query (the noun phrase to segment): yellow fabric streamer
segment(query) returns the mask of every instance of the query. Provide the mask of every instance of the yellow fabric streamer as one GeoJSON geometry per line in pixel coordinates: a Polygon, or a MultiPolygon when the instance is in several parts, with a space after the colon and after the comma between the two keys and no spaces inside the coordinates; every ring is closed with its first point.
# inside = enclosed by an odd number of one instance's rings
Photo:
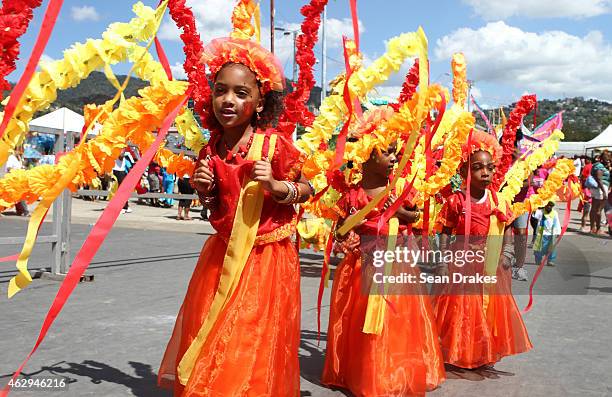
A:
{"type": "Polygon", "coordinates": [[[9,299],[22,289],[28,286],[33,281],[27,267],[27,263],[35,242],[37,236],[38,228],[51,205],[59,195],[71,181],[75,177],[80,159],[80,153],[70,153],[65,156],[65,171],[43,197],[42,201],[33,212],[29,222],[25,243],[19,256],[16,266],[19,273],[9,281],[8,294],[9,299]]]}
{"type": "MultiPolygon", "coordinates": [[[[376,283],[373,283],[368,298],[364,323],[362,331],[367,334],[381,335],[383,330],[387,304],[385,299],[387,286],[385,284],[385,293],[381,294],[377,287],[376,283]]],[[[394,251],[396,246],[397,238],[399,227],[399,223],[398,218],[394,217],[389,220],[389,229],[387,245],[387,251],[394,251]]],[[[393,267],[392,263],[385,264],[385,269],[388,270],[393,267]]]]}
{"type": "Polygon", "coordinates": [[[504,181],[506,185],[501,191],[499,195],[510,203],[523,187],[523,181],[527,180],[532,173],[554,155],[558,148],[560,143],[564,136],[560,130],[555,130],[547,139],[543,141],[537,149],[524,159],[514,163],[506,175],[504,181]]]}
{"type": "MultiPolygon", "coordinates": [[[[231,298],[240,281],[242,272],[251,253],[256,237],[264,199],[263,190],[260,183],[246,178],[243,183],[235,217],[223,264],[218,288],[207,316],[198,333],[179,363],[177,370],[179,380],[182,385],[186,385],[191,374],[198,356],[211,330],[224,308],[231,298]]],[[[251,161],[261,160],[264,140],[264,134],[255,134],[252,145],[246,158],[251,161]]],[[[268,159],[271,160],[274,152],[277,136],[274,134],[270,136],[268,159]]]]}
{"type": "MultiPolygon", "coordinates": [[[[9,297],[14,295],[31,282],[31,278],[27,269],[27,263],[30,255],[33,248],[40,224],[53,201],[58,197],[61,192],[69,186],[74,186],[76,181],[76,177],[82,158],[86,158],[83,154],[82,149],[87,146],[82,139],[78,146],[73,152],[69,153],[60,160],[57,168],[60,172],[61,176],[45,196],[43,200],[37,207],[34,212],[35,215],[29,224],[26,241],[22,249],[17,265],[20,274],[10,281],[14,281],[9,284],[9,297]],[[75,156],[78,161],[73,161],[75,156]]],[[[161,24],[161,20],[167,6],[168,0],[161,4],[156,13],[157,17],[154,35],[161,24]]],[[[128,85],[133,68],[128,73],[127,77],[117,93],[110,103],[112,106],[119,98],[128,85]]],[[[98,112],[95,117],[88,125],[84,135],[87,135],[95,123],[101,116],[104,112],[98,112]]],[[[147,50],[153,44],[152,38],[147,45],[147,50]]]]}
{"type": "MultiPolygon", "coordinates": [[[[156,98],[150,102],[162,104],[166,102],[165,93],[156,94],[160,88],[182,93],[182,88],[178,90],[167,84],[168,79],[163,68],[146,49],[127,41],[122,37],[136,38],[142,32],[130,31],[123,23],[114,23],[107,30],[104,41],[88,40],[87,43],[97,43],[93,47],[108,51],[113,46],[117,46],[116,53],[120,46],[130,45],[123,57],[134,63],[133,70],[137,76],[152,83],[156,88],[144,95],[144,103],[149,103],[145,98],[151,95],[156,98]]],[[[29,170],[13,170],[0,180],[0,205],[7,207],[21,200],[32,203],[42,196],[58,177],[57,173],[52,166],[39,166],[29,170]]],[[[75,190],[77,185],[90,184],[97,176],[110,171],[113,162],[127,141],[116,136],[120,129],[114,128],[110,135],[102,133],[83,151],[83,158],[90,160],[82,166],[79,175],[71,189],[75,190]]],[[[184,109],[175,121],[178,132],[185,137],[185,145],[198,153],[204,145],[205,139],[192,114],[188,109],[184,109]]],[[[194,163],[165,149],[159,149],[155,159],[165,167],[182,175],[193,171],[194,163]]],[[[97,114],[102,124],[112,110],[112,100],[100,106],[88,105],[85,109],[85,118],[89,124],[97,114]]],[[[142,16],[132,20],[133,29],[138,29],[151,24],[145,18],[164,15],[137,3],[133,9],[142,16]]],[[[91,57],[82,56],[83,62],[81,69],[77,74],[82,77],[88,75],[91,57]]],[[[142,144],[147,145],[154,140],[154,136],[139,128],[134,131],[147,136],[140,140],[139,148],[143,148],[142,144]]],[[[106,74],[116,88],[121,88],[108,63],[104,64],[106,74]]],[[[51,65],[61,65],[72,57],[71,50],[67,50],[65,60],[56,61],[51,65]]],[[[56,80],[55,85],[48,85],[50,91],[55,95],[56,87],[61,88],[60,82],[56,80]]],[[[155,106],[145,106],[144,114],[149,113],[148,109],[155,109],[155,106]]],[[[122,102],[126,101],[121,94],[122,102]]],[[[83,45],[76,44],[75,48],[83,45]]]]}
{"type": "Polygon", "coordinates": [[[0,141],[0,165],[4,164],[8,156],[8,152],[22,142],[28,129],[29,123],[36,112],[46,109],[56,98],[58,89],[67,89],[75,86],[93,71],[102,68],[106,64],[114,64],[124,61],[137,41],[145,41],[151,38],[156,30],[156,22],[162,18],[165,6],[159,7],[157,11],[138,2],[133,6],[133,10],[137,17],[132,19],[129,23],[113,23],[103,34],[103,40],[96,40],[90,39],[83,43],[77,43],[64,52],[64,59],[56,61],[40,63],[41,71],[34,74],[13,117],[8,123],[5,133],[0,141]]]}
{"type": "MultiPolygon", "coordinates": [[[[499,220],[495,213],[492,213],[489,219],[490,223],[487,237],[485,257],[485,269],[484,267],[485,276],[496,276],[498,266],[503,246],[505,224],[499,220]]],[[[488,319],[493,307],[489,305],[490,300],[490,296],[494,291],[495,283],[485,283],[483,291],[483,310],[488,319]]],[[[498,197],[498,206],[503,213],[507,212],[507,202],[502,198],[498,197]]],[[[491,191],[489,192],[489,197],[491,208],[496,208],[491,191]]]]}
{"type": "MultiPolygon", "coordinates": [[[[556,196],[557,191],[563,186],[565,180],[574,173],[575,169],[572,159],[559,159],[544,183],[542,187],[539,188],[537,193],[528,197],[525,201],[513,203],[512,208],[512,212],[515,217],[517,217],[527,212],[532,212],[541,207],[556,196]]],[[[573,187],[571,191],[576,191],[573,187]]]]}
{"type": "MultiPolygon", "coordinates": [[[[427,84],[427,40],[423,31],[420,27],[417,32],[403,34],[391,39],[387,46],[387,52],[367,68],[360,68],[352,74],[349,83],[351,94],[360,99],[364,99],[366,94],[376,86],[388,79],[392,72],[398,72],[403,62],[410,56],[417,56],[421,59],[420,66],[420,77],[427,84]]],[[[344,122],[347,109],[342,96],[344,82],[336,85],[332,94],[325,99],[320,108],[320,113],[313,123],[295,144],[309,155],[311,155],[318,151],[321,142],[329,142],[337,126],[344,122]]],[[[425,92],[424,85],[420,83],[420,92],[425,92]]]]}

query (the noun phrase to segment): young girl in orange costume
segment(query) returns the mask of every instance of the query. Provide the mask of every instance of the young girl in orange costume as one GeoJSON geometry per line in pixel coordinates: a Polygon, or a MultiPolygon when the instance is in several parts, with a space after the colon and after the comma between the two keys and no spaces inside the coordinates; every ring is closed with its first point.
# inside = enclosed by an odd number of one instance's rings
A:
{"type": "Polygon", "coordinates": [[[469,199],[464,191],[455,192],[448,197],[439,217],[442,229],[441,242],[442,249],[447,248],[450,235],[462,236],[469,239],[469,247],[460,239],[453,246],[460,251],[466,247],[472,250],[487,248],[487,256],[491,252],[491,260],[476,260],[461,266],[455,263],[440,266],[440,273],[452,278],[454,273],[465,275],[486,274],[497,277],[496,284],[447,284],[439,288],[434,299],[434,308],[445,362],[458,367],[471,369],[496,363],[503,357],[528,351],[532,348],[524,323],[511,292],[510,258],[512,257],[511,232],[507,226],[511,221],[511,215],[505,204],[498,201],[497,195],[488,188],[495,171],[495,165],[501,155],[501,147],[492,135],[474,129],[463,149],[464,156],[461,171],[464,181],[469,177],[469,199]],[[466,200],[470,200],[471,217],[466,237],[466,200]],[[495,235],[492,231],[492,224],[498,231],[495,235]]]}
{"type": "Polygon", "coordinates": [[[174,387],[175,396],[299,396],[300,280],[298,256],[290,237],[295,231],[296,215],[293,204],[307,200],[311,193],[311,187],[301,175],[303,156],[290,141],[269,128],[280,107],[280,95],[284,80],[281,67],[275,56],[252,41],[232,38],[214,40],[206,50],[207,62],[214,78],[212,97],[212,125],[217,126],[208,144],[200,153],[199,162],[192,179],[195,189],[211,209],[210,222],[217,232],[206,241],[190,282],[159,372],[159,385],[174,387]]]}
{"type": "MultiPolygon", "coordinates": [[[[322,384],[346,388],[355,396],[423,395],[444,381],[445,377],[443,362],[429,296],[414,291],[401,295],[389,295],[381,301],[385,308],[382,329],[379,334],[364,332],[370,296],[362,290],[362,254],[360,250],[360,235],[376,236],[378,222],[383,213],[394,201],[393,195],[389,200],[384,201],[368,214],[366,219],[344,237],[338,236],[344,249],[345,257],[335,270],[331,301],[330,316],[327,338],[327,350],[322,380],[322,384]]],[[[344,219],[366,205],[385,188],[396,161],[395,152],[397,148],[393,145],[387,148],[375,148],[363,166],[363,176],[359,185],[352,187],[337,204],[344,219]]],[[[399,235],[409,234],[408,225],[418,220],[420,213],[403,206],[393,215],[399,219],[399,235]]],[[[388,225],[380,233],[385,235],[389,233],[388,225]]],[[[414,267],[413,272],[418,278],[418,270],[414,267]]]]}

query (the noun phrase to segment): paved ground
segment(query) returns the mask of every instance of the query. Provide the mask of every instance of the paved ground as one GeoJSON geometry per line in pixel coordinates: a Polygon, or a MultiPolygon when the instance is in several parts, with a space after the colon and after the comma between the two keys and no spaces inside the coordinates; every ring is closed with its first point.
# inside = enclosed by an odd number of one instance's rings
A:
{"type": "MultiPolygon", "coordinates": [[[[38,375],[59,374],[71,378],[70,390],[50,395],[83,396],[169,396],[155,387],[156,371],[200,248],[212,230],[206,221],[180,222],[171,218],[177,211],[136,206],[133,213],[123,215],[94,260],[88,273],[95,275],[95,281],[79,285],[25,372],[38,375]]],[[[572,234],[561,244],[557,268],[545,268],[537,290],[545,295],[536,296],[535,308],[524,317],[535,349],[521,356],[506,358],[496,366],[498,373],[449,373],[449,379],[431,396],[612,396],[612,318],[612,240],[572,234]]],[[[35,280],[32,285],[9,301],[5,297],[7,284],[14,271],[12,263],[0,264],[0,383],[4,383],[32,347],[58,285],[53,281],[35,280]]],[[[321,387],[318,382],[324,358],[325,341],[316,346],[316,295],[321,257],[313,252],[302,252],[302,337],[300,355],[303,396],[341,396],[345,394],[321,387]]],[[[73,254],[80,245],[103,205],[74,199],[73,254]]],[[[0,237],[25,234],[25,219],[7,216],[0,219],[0,237]]],[[[49,245],[39,245],[32,256],[30,268],[46,267],[49,245]]],[[[526,283],[516,282],[514,287],[520,307],[526,303],[526,283]]],[[[18,246],[0,246],[0,257],[15,253],[18,246]]],[[[533,258],[529,253],[527,269],[531,276],[534,271],[533,258]]],[[[323,312],[323,329],[326,329],[328,311],[326,306],[323,312]]],[[[37,395],[41,392],[22,392],[15,395],[37,395]]],[[[44,224],[41,234],[48,233],[49,224],[44,224]]]]}

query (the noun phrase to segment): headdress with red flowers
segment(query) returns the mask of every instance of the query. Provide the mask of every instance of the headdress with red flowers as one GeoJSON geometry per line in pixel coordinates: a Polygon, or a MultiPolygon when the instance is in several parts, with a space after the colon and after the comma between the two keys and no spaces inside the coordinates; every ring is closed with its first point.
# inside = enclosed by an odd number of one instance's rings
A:
{"type": "Polygon", "coordinates": [[[278,91],[282,92],[284,89],[284,77],[282,67],[277,57],[257,43],[251,40],[231,37],[213,39],[205,48],[202,56],[202,60],[208,67],[211,74],[211,82],[221,68],[228,63],[232,63],[243,64],[256,74],[258,80],[261,84],[262,92],[264,95],[270,91],[278,91]]]}
{"type": "Polygon", "coordinates": [[[502,148],[495,137],[489,133],[474,129],[471,133],[471,136],[462,148],[462,162],[466,162],[473,153],[477,151],[485,151],[491,154],[494,162],[497,163],[501,159],[502,153],[502,148]]]}

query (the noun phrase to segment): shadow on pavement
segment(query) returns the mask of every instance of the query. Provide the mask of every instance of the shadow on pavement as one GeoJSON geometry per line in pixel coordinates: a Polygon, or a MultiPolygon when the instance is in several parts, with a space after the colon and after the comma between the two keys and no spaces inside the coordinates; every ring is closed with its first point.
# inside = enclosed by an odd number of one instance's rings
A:
{"type": "MultiPolygon", "coordinates": [[[[142,397],[171,397],[172,393],[168,391],[161,389],[157,386],[157,375],[152,369],[151,365],[138,362],[129,362],[130,366],[134,369],[136,376],[132,376],[106,364],[91,360],[86,360],[81,363],[63,362],[58,363],[51,366],[43,366],[40,370],[33,373],[24,374],[24,377],[32,376],[42,374],[49,374],[62,376],[66,377],[69,384],[79,382],[80,380],[71,376],[76,376],[86,378],[90,378],[90,382],[94,384],[99,384],[105,382],[123,385],[130,389],[132,395],[142,397]]],[[[13,375],[7,375],[0,378],[9,377],[13,375]]],[[[6,382],[0,381],[1,385],[6,382]]]]}
{"type": "MultiPolygon", "coordinates": [[[[325,355],[325,349],[317,344],[318,335],[316,331],[302,330],[301,333],[299,358],[300,366],[300,376],[311,383],[322,387],[326,387],[320,381],[323,370],[325,355]]],[[[327,337],[326,332],[321,332],[320,341],[325,341],[327,337]]],[[[300,396],[311,396],[312,394],[308,391],[302,391],[300,396]]],[[[341,391],[344,395],[351,396],[342,390],[334,388],[331,390],[341,391]]]]}

